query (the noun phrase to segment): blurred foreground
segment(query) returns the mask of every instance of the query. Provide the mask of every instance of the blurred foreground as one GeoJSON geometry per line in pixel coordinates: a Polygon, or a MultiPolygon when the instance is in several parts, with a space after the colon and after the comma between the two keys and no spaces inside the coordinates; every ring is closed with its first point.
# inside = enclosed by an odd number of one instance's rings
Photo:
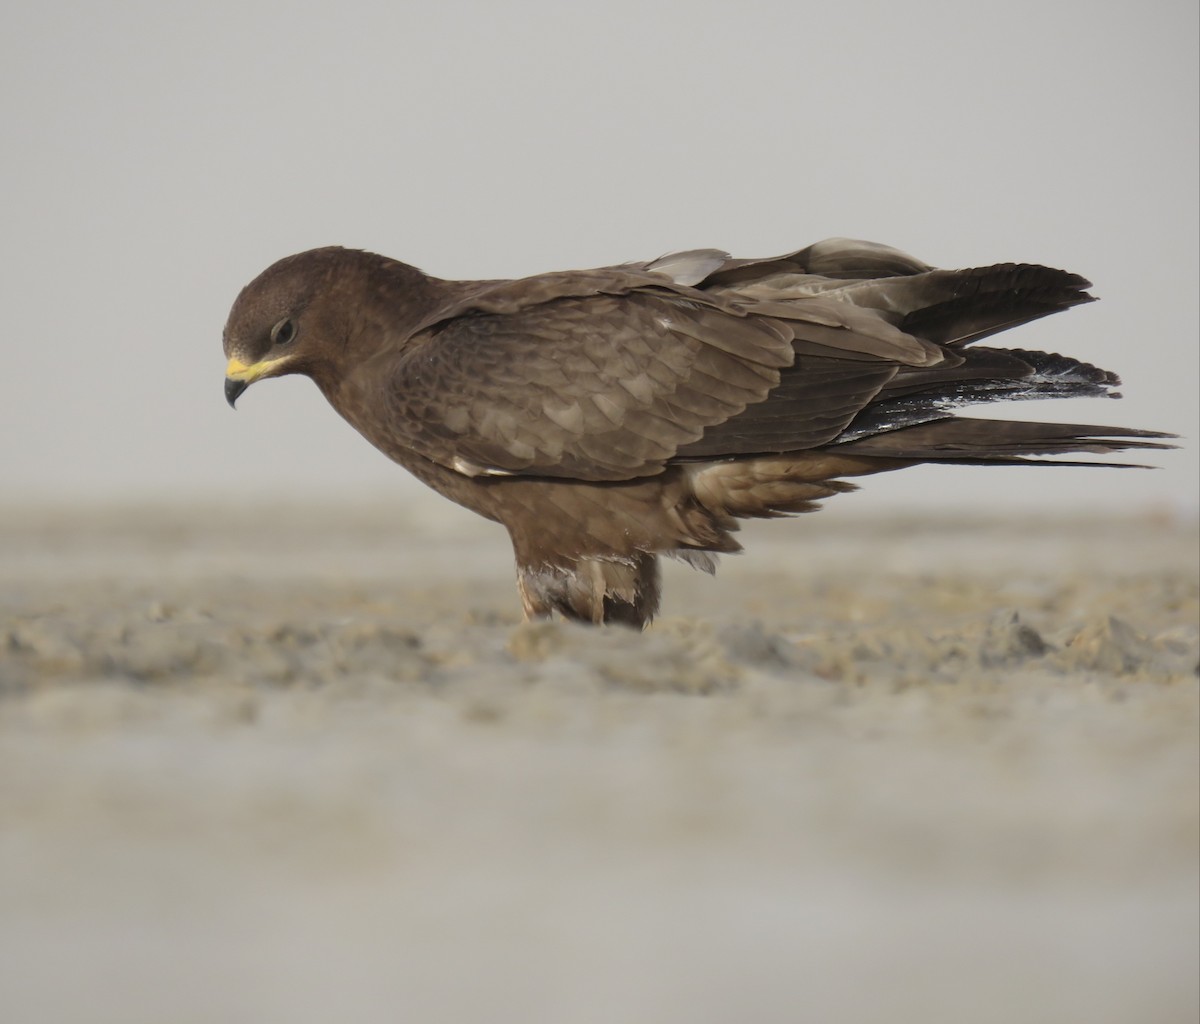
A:
{"type": "Polygon", "coordinates": [[[1195,524],[1154,521],[885,522],[836,510],[744,531],[749,554],[725,559],[716,580],[668,565],[663,618],[647,634],[520,622],[507,540],[499,529],[456,511],[255,508],[0,511],[0,1001],[7,1021],[217,1022],[250,1021],[860,1022],[1163,1022],[1195,1019],[1198,1010],[1197,537],[1195,524]]]}

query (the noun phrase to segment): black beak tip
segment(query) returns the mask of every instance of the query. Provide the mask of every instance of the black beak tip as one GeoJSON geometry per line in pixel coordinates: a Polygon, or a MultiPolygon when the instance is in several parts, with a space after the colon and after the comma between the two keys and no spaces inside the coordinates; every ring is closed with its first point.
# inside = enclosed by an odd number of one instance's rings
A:
{"type": "Polygon", "coordinates": [[[236,402],[238,398],[248,386],[248,382],[226,378],[224,386],[225,397],[228,403],[231,408],[236,408],[236,402]]]}

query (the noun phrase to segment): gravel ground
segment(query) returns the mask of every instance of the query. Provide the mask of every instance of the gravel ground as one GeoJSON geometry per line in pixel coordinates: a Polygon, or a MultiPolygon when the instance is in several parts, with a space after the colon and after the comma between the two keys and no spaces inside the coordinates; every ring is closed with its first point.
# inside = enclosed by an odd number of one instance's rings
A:
{"type": "Polygon", "coordinates": [[[1196,523],[1149,517],[1123,520],[897,521],[835,511],[746,530],[749,554],[725,560],[715,581],[677,565],[667,573],[665,615],[648,633],[520,622],[509,551],[499,529],[458,514],[368,507],[43,508],[0,511],[0,1005],[11,1022],[471,1021],[636,1022],[1179,1022],[1197,1019],[1198,1007],[1198,608],[1196,523]]]}

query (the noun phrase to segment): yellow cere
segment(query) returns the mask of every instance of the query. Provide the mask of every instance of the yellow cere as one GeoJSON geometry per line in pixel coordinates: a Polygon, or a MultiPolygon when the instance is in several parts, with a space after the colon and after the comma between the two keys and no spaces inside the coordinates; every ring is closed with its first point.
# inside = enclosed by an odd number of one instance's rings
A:
{"type": "Polygon", "coordinates": [[[250,383],[271,372],[272,368],[285,361],[287,357],[285,356],[271,360],[264,360],[248,365],[235,358],[231,358],[228,363],[225,375],[227,379],[250,383]]]}

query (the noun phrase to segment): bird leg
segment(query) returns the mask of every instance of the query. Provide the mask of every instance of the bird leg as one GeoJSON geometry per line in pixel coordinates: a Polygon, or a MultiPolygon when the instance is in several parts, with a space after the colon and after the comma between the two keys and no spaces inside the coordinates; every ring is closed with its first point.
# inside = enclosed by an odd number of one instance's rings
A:
{"type": "Polygon", "coordinates": [[[640,629],[645,627],[657,612],[660,590],[660,578],[657,558],[653,553],[639,552],[628,558],[580,557],[570,567],[518,565],[517,584],[526,620],[549,618],[556,611],[566,619],[595,624],[620,623],[640,629]]]}

